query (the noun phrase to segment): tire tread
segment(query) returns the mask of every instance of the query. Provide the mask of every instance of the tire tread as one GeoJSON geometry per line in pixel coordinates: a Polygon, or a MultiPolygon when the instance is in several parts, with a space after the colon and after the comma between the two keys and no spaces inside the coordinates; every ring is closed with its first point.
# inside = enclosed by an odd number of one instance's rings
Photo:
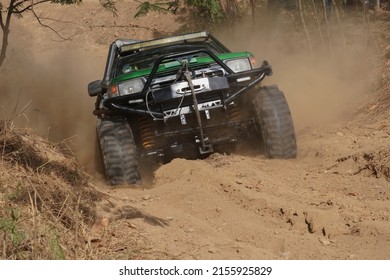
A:
{"type": "Polygon", "coordinates": [[[103,160],[106,177],[110,185],[131,184],[135,184],[140,183],[140,176],[138,170],[138,157],[133,135],[131,128],[127,121],[122,119],[99,119],[97,123],[97,135],[103,160]]]}
{"type": "Polygon", "coordinates": [[[254,101],[255,110],[257,122],[261,130],[264,143],[265,153],[269,158],[280,158],[284,159],[295,158],[297,154],[296,138],[291,113],[283,92],[279,90],[277,86],[266,86],[262,87],[259,93],[255,96],[254,101]]]}

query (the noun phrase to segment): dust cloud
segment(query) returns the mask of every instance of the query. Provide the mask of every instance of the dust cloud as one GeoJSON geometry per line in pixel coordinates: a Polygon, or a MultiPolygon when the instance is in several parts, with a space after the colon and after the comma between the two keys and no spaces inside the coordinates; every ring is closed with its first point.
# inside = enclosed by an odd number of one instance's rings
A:
{"type": "MultiPolygon", "coordinates": [[[[289,104],[297,130],[312,125],[327,124],[346,117],[357,108],[362,99],[372,88],[376,70],[371,51],[365,43],[361,23],[357,24],[347,35],[347,44],[343,46],[340,33],[335,22],[331,27],[332,53],[327,43],[323,44],[316,33],[316,29],[311,30],[313,47],[313,53],[309,51],[304,33],[288,24],[269,22],[263,25],[259,22],[255,24],[243,24],[236,27],[217,31],[215,35],[233,51],[247,50],[253,52],[260,64],[263,59],[268,60],[273,67],[274,75],[265,79],[264,84],[278,84],[285,94],[289,104]]],[[[13,118],[18,125],[35,129],[38,134],[56,143],[69,139],[66,142],[76,154],[83,165],[89,167],[94,160],[95,117],[91,115],[95,99],[88,96],[86,88],[89,82],[101,78],[108,46],[92,44],[87,46],[76,40],[59,43],[45,42],[41,35],[29,32],[16,24],[13,30],[8,54],[10,58],[0,73],[1,93],[3,102],[0,111],[2,118],[13,118]],[[15,117],[26,104],[27,109],[15,117]],[[27,34],[22,37],[15,34],[27,34]]]]}
{"type": "MultiPolygon", "coordinates": [[[[68,146],[72,152],[76,154],[79,160],[87,168],[94,159],[95,118],[92,114],[95,99],[87,95],[87,84],[91,81],[101,78],[104,65],[105,50],[101,52],[90,52],[85,49],[72,45],[72,41],[60,43],[51,43],[47,46],[38,40],[34,41],[34,37],[26,39],[21,36],[13,35],[9,50],[10,58],[1,70],[0,77],[2,101],[2,106],[0,107],[1,117],[5,119],[12,119],[15,124],[20,127],[32,128],[35,133],[52,142],[68,146]]],[[[12,33],[26,33],[21,27],[16,25],[12,33]]]]}
{"type": "Polygon", "coordinates": [[[256,28],[252,23],[240,25],[231,30],[219,30],[221,41],[235,51],[247,50],[254,54],[259,65],[266,59],[272,65],[274,73],[272,77],[266,77],[263,84],[277,84],[284,93],[289,104],[293,117],[295,126],[297,130],[314,125],[325,125],[335,121],[348,119],[362,103],[369,93],[373,91],[376,82],[377,70],[373,47],[368,45],[364,33],[363,27],[359,18],[344,20],[349,22],[350,29],[344,30],[345,42],[337,22],[330,22],[330,40],[328,39],[324,23],[322,23],[322,34],[324,41],[320,39],[318,30],[314,27],[309,31],[313,48],[311,53],[304,33],[289,22],[258,22],[254,25],[262,28],[256,28]]]}

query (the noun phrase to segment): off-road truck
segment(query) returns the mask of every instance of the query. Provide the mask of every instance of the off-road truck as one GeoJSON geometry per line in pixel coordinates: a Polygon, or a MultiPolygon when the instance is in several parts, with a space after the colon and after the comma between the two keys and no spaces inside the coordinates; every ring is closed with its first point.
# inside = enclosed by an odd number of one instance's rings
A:
{"type": "Polygon", "coordinates": [[[111,185],[141,183],[139,163],[146,159],[165,162],[177,157],[192,159],[203,158],[214,152],[230,152],[237,143],[255,143],[268,158],[295,158],[297,151],[295,134],[291,114],[283,92],[276,86],[262,86],[261,81],[272,74],[272,69],[266,60],[259,67],[250,52],[232,52],[207,31],[146,41],[126,40],[117,40],[111,44],[109,51],[103,79],[92,82],[88,85],[89,96],[96,96],[96,104],[93,114],[97,116],[97,137],[106,177],[111,185]]]}

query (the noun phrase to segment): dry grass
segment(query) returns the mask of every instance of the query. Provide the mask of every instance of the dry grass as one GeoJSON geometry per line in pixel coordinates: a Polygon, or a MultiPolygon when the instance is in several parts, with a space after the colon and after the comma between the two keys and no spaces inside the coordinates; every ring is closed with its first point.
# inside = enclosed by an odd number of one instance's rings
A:
{"type": "Polygon", "coordinates": [[[90,239],[90,229],[95,219],[94,202],[100,199],[100,193],[95,190],[88,177],[82,170],[75,159],[65,155],[39,137],[32,135],[28,130],[15,128],[11,121],[0,121],[0,128],[0,233],[0,257],[4,259],[88,259],[93,258],[90,239]]]}
{"type": "MultiPolygon", "coordinates": [[[[163,252],[156,252],[137,229],[127,220],[140,217],[132,207],[131,216],[122,215],[112,218],[97,217],[96,206],[109,196],[101,192],[92,182],[92,178],[84,172],[75,158],[66,148],[66,142],[56,146],[35,135],[27,129],[16,128],[11,121],[0,121],[0,259],[151,259],[155,258],[162,259],[170,258],[163,252]]],[[[145,218],[149,216],[140,215],[145,218]]]]}
{"type": "Polygon", "coordinates": [[[373,41],[377,43],[378,54],[377,56],[378,68],[377,95],[372,99],[361,107],[358,112],[361,118],[369,121],[383,123],[388,127],[387,123],[390,118],[390,45],[390,12],[382,12],[382,13],[375,23],[372,29],[372,33],[373,41]]]}
{"type": "Polygon", "coordinates": [[[93,238],[90,239],[92,251],[91,255],[92,259],[104,259],[115,260],[119,259],[123,260],[134,259],[140,260],[145,259],[173,259],[173,256],[169,255],[168,253],[156,250],[154,246],[143,233],[138,229],[136,225],[132,224],[130,220],[126,219],[116,220],[110,221],[108,225],[98,226],[93,226],[93,238]]]}

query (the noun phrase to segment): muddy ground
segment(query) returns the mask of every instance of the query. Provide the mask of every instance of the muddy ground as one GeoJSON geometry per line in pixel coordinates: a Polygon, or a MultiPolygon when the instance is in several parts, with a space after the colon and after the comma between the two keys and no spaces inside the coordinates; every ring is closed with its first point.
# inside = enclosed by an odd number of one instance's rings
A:
{"type": "Polygon", "coordinates": [[[155,13],[139,19],[132,19],[136,6],[129,1],[118,1],[118,16],[114,17],[99,6],[98,1],[88,0],[78,7],[45,5],[39,11],[46,21],[72,39],[61,41],[55,34],[40,26],[29,16],[14,21],[7,61],[2,70],[2,85],[8,104],[29,105],[27,110],[17,116],[13,115],[15,105],[3,105],[4,116],[12,115],[17,125],[33,127],[39,135],[55,143],[66,140],[86,170],[93,175],[96,188],[106,195],[97,205],[98,220],[91,230],[91,238],[96,258],[187,259],[390,259],[390,162],[389,141],[390,134],[389,95],[390,41],[388,37],[389,15],[383,14],[381,21],[372,24],[370,33],[374,41],[368,44],[361,32],[363,27],[354,21],[346,20],[344,30],[347,34],[347,46],[340,47],[338,28],[334,27],[333,54],[320,46],[310,55],[301,33],[285,35],[286,25],[250,37],[244,45],[239,27],[230,33],[222,30],[215,30],[223,42],[235,49],[247,49],[262,58],[267,58],[274,67],[274,75],[267,83],[277,83],[284,91],[291,108],[297,134],[298,158],[290,160],[269,160],[260,154],[247,152],[229,155],[215,154],[204,160],[176,159],[158,169],[151,180],[143,185],[111,188],[93,171],[94,151],[92,147],[94,133],[93,100],[87,96],[86,87],[89,81],[101,78],[109,43],[116,38],[151,38],[184,30],[190,25],[181,15],[174,16],[155,13]],[[286,46],[285,41],[296,38],[296,42],[286,46]]]}

